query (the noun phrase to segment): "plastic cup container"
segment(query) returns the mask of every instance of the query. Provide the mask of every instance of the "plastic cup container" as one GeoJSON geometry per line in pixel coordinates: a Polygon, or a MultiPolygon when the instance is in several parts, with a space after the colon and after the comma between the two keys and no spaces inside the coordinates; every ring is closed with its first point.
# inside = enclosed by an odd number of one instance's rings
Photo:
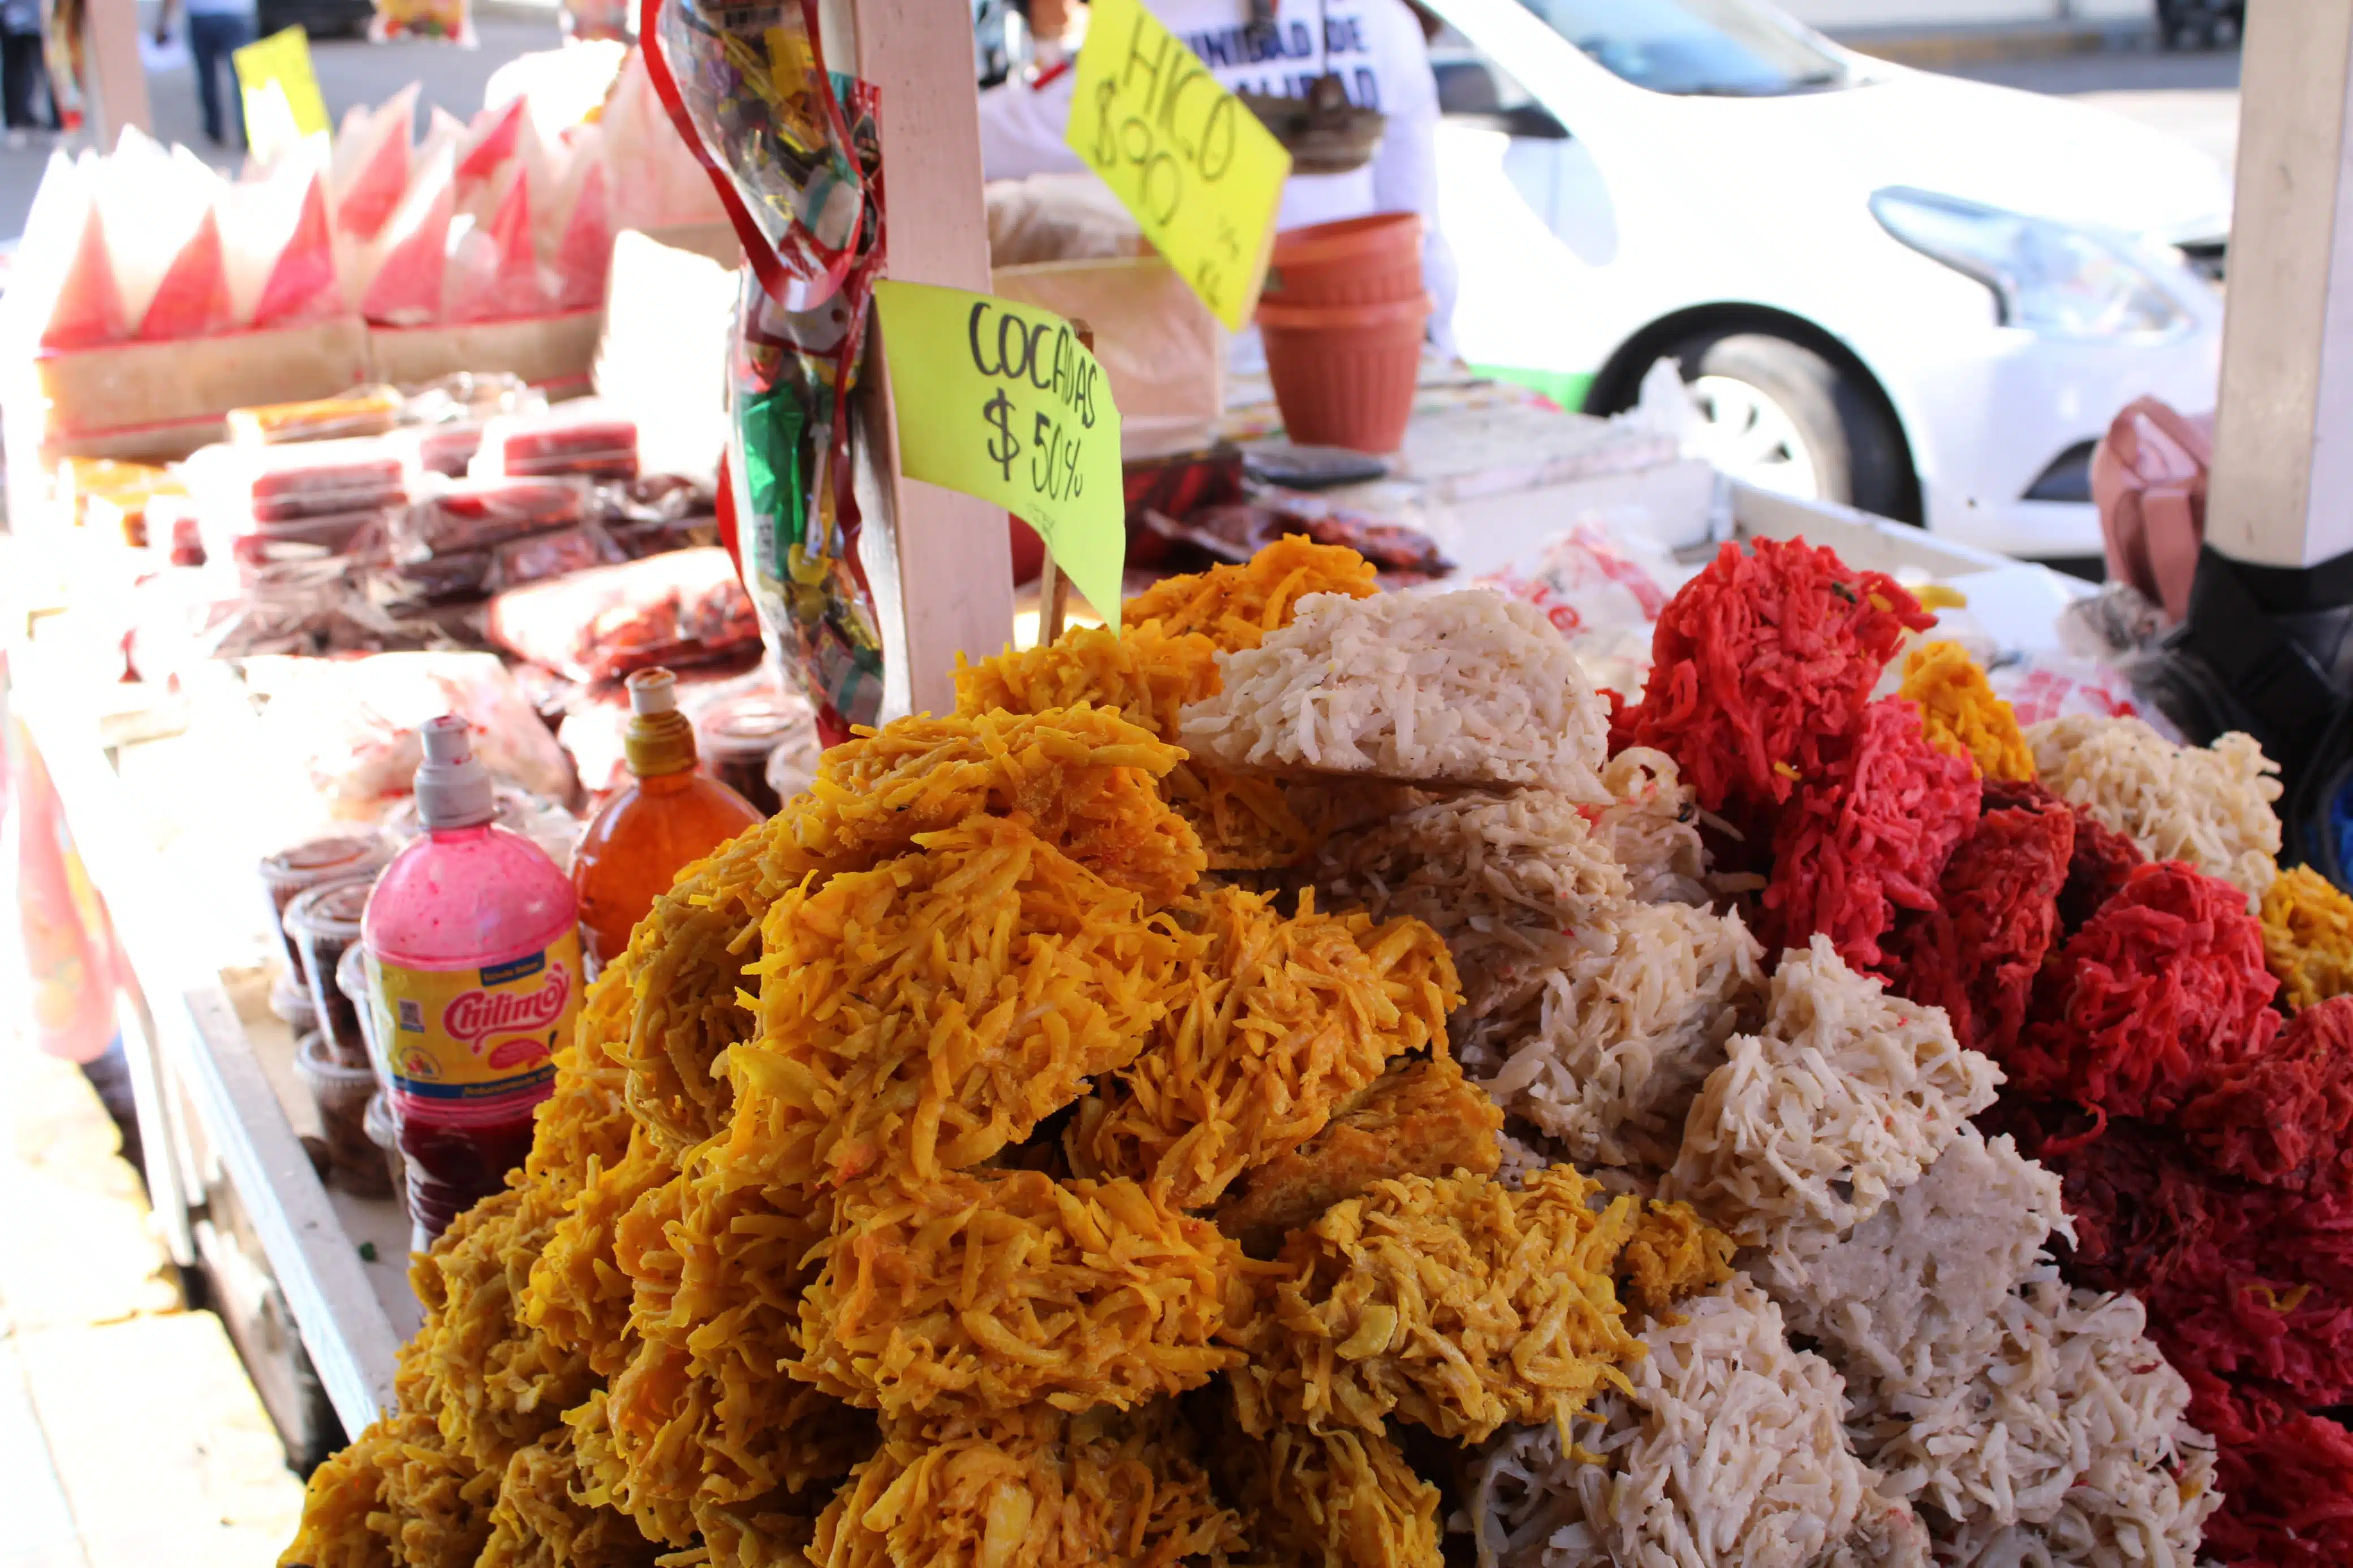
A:
{"type": "Polygon", "coordinates": [[[269,1006],[271,1013],[299,1037],[318,1028],[318,1016],[297,958],[292,968],[279,974],[269,994],[269,1006]]]}
{"type": "Polygon", "coordinates": [[[369,1100],[364,1117],[364,1132],[375,1150],[378,1162],[385,1173],[386,1186],[405,1215],[409,1213],[406,1174],[406,1163],[399,1147],[398,1129],[387,1100],[380,1090],[369,1100]]]}
{"type": "Polygon", "coordinates": [[[372,1066],[381,1078],[385,1070],[384,1055],[375,1037],[375,1008],[368,984],[364,944],[354,942],[345,949],[336,966],[335,978],[337,988],[345,1000],[357,1013],[363,1036],[372,1066]]]}
{"type": "Polygon", "coordinates": [[[367,1109],[378,1090],[373,1068],[350,1066],[336,1058],[324,1034],[315,1033],[303,1037],[296,1058],[297,1071],[318,1108],[329,1157],[329,1179],[346,1191],[361,1196],[382,1197],[390,1193],[385,1160],[366,1131],[367,1109]]]}
{"type": "Polygon", "coordinates": [[[338,967],[345,952],[360,942],[363,916],[376,876],[373,872],[314,887],[299,897],[288,910],[284,928],[297,948],[313,1004],[334,1060],[352,1068],[372,1070],[369,1047],[358,1011],[337,983],[338,967]]]}
{"type": "Polygon", "coordinates": [[[1262,302],[1257,316],[1267,354],[1268,372],[1289,440],[1297,445],[1340,447],[1377,456],[1400,448],[1413,406],[1425,330],[1434,302],[1423,295],[1386,304],[1315,306],[1262,302]]]}
{"type": "Polygon", "coordinates": [[[388,863],[396,847],[380,834],[372,831],[342,833],[307,840],[263,858],[257,869],[269,902],[270,929],[280,934],[290,968],[298,977],[301,973],[301,957],[292,936],[282,926],[288,909],[301,894],[323,883],[376,872],[388,863]]]}
{"type": "Polygon", "coordinates": [[[1377,214],[1284,231],[1274,239],[1263,299],[1285,305],[1366,305],[1418,299],[1423,292],[1421,220],[1412,212],[1377,214]]]}
{"type": "Polygon", "coordinates": [[[771,751],[764,764],[765,783],[780,804],[807,792],[816,776],[824,745],[812,722],[808,731],[783,741],[771,751]]]}
{"type": "Polygon", "coordinates": [[[763,694],[729,700],[706,712],[698,725],[698,745],[711,775],[743,795],[764,816],[772,816],[779,809],[782,796],[768,782],[768,759],[781,748],[789,747],[814,756],[818,745],[814,714],[806,702],[763,694]]]}

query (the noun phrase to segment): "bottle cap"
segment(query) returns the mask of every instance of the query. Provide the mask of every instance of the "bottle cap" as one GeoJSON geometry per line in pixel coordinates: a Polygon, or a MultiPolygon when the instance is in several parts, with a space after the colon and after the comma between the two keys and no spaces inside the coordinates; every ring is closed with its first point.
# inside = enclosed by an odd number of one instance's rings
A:
{"type": "Polygon", "coordinates": [[[472,753],[470,730],[465,721],[451,714],[428,721],[418,729],[425,759],[414,780],[419,820],[427,830],[466,827],[490,823],[494,812],[494,791],[490,773],[472,753]]]}
{"type": "Polygon", "coordinates": [[[625,761],[630,772],[642,779],[691,771],[698,762],[694,730],[684,715],[677,710],[676,677],[666,668],[653,668],[633,672],[625,679],[633,714],[624,734],[625,761]]]}
{"type": "Polygon", "coordinates": [[[636,671],[627,677],[626,683],[633,714],[641,716],[670,712],[676,710],[676,678],[670,671],[658,667],[636,671]]]}

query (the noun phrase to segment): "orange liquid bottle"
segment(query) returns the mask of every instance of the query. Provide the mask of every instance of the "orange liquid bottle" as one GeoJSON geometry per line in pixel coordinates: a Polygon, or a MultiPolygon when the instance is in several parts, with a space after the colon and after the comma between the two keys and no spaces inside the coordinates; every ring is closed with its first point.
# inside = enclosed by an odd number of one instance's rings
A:
{"type": "Polygon", "coordinates": [[[591,819],[575,853],[574,875],[584,948],[593,973],[626,950],[632,930],[683,868],[764,819],[737,792],[698,772],[696,741],[691,722],[676,709],[675,679],[667,669],[637,671],[627,679],[633,713],[625,737],[626,764],[634,778],[591,819]]]}

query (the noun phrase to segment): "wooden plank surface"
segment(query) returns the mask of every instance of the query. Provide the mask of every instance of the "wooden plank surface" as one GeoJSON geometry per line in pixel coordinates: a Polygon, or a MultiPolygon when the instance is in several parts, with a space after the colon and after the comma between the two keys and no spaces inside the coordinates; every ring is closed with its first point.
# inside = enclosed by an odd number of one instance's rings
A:
{"type": "Polygon", "coordinates": [[[154,1019],[154,1049],[164,1073],[183,1089],[225,1173],[238,1189],[332,1402],[347,1428],[355,1432],[389,1404],[398,1337],[330,1199],[248,1044],[200,943],[189,940],[187,921],[200,921],[211,900],[241,895],[245,889],[179,885],[172,862],[157,855],[88,722],[79,721],[69,679],[32,660],[23,666],[14,699],[48,763],[80,855],[114,918],[118,937],[154,1019]]]}

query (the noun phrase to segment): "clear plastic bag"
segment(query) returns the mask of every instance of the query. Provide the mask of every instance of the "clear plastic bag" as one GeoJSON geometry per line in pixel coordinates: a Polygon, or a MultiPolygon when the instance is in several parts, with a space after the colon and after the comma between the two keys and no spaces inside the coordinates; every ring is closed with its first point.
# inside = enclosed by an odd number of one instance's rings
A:
{"type": "Polygon", "coordinates": [[[448,42],[473,48],[479,41],[472,22],[470,0],[375,0],[375,14],[367,32],[371,42],[380,43],[398,39],[419,39],[448,42]]]}
{"type": "Polygon", "coordinates": [[[850,271],[868,215],[865,183],[843,108],[822,58],[816,0],[706,7],[676,0],[642,0],[641,39],[652,84],[691,151],[712,174],[721,199],[743,241],[754,273],[770,294],[789,310],[809,310],[829,299],[850,271]]]}

